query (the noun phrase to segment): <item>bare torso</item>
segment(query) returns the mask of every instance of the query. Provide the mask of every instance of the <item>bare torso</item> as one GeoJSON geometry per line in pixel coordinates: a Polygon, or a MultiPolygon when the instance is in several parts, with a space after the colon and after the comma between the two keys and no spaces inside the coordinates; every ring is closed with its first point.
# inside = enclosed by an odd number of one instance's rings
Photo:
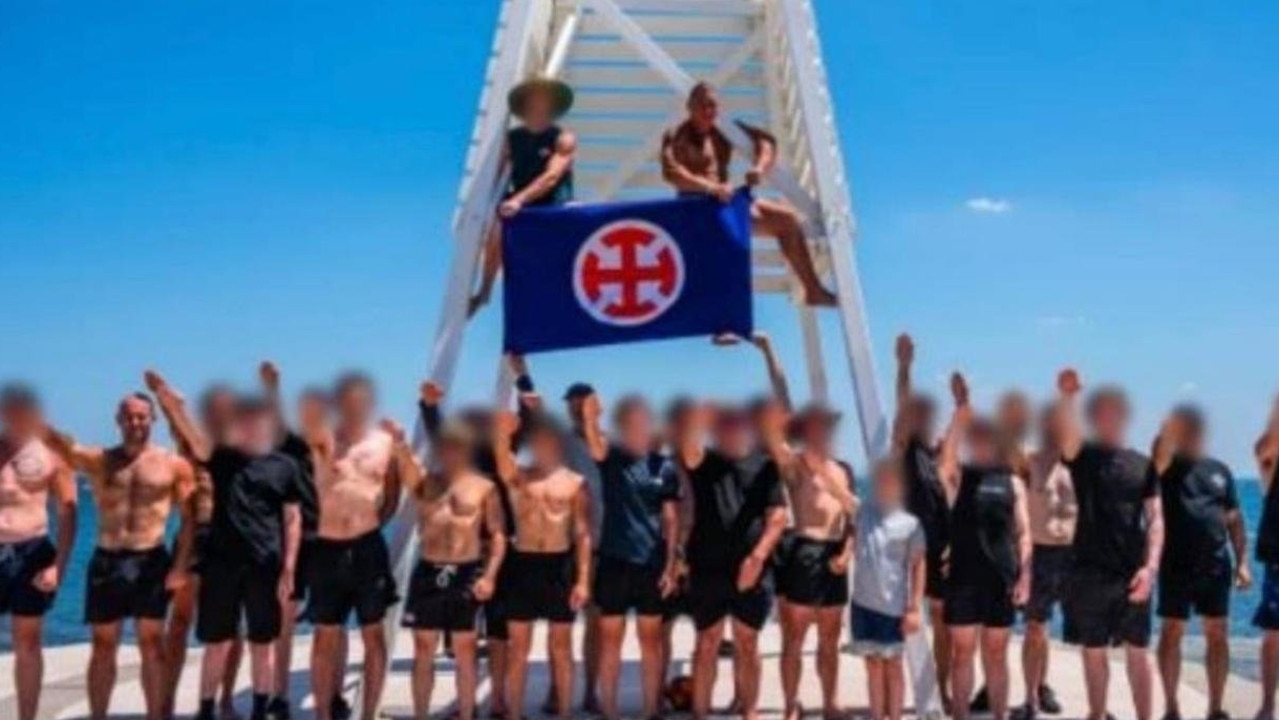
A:
{"type": "Polygon", "coordinates": [[[430,479],[422,487],[418,502],[421,557],[430,562],[441,564],[461,564],[479,560],[482,553],[482,533],[487,505],[494,500],[496,489],[493,483],[475,473],[469,473],[451,481],[430,479]]]}
{"type": "Polygon", "coordinates": [[[379,514],[384,500],[387,473],[391,462],[392,438],[381,429],[368,431],[355,442],[338,441],[332,458],[316,458],[316,486],[319,503],[319,537],[331,540],[346,540],[356,538],[377,530],[380,524],[379,514]]]}
{"type": "Polygon", "coordinates": [[[1032,539],[1035,544],[1059,546],[1069,545],[1073,540],[1078,510],[1073,484],[1069,471],[1059,460],[1057,453],[1038,451],[1031,455],[1028,462],[1030,479],[1027,495],[1027,507],[1032,539]]]}
{"type": "Polygon", "coordinates": [[[515,548],[523,552],[565,552],[571,549],[573,542],[573,530],[574,508],[584,484],[582,476],[563,467],[539,476],[528,469],[521,469],[517,478],[511,487],[511,499],[515,515],[516,539],[515,548]]]}
{"type": "Polygon", "coordinates": [[[18,447],[10,447],[0,440],[0,544],[21,542],[47,534],[49,527],[48,503],[50,488],[59,467],[55,455],[39,440],[31,440],[18,447]]]}
{"type": "Polygon", "coordinates": [[[146,550],[162,545],[177,488],[179,457],[167,450],[156,446],[148,446],[133,457],[128,457],[120,447],[106,451],[100,476],[90,476],[98,523],[98,547],[108,550],[146,550]]]}
{"type": "Polygon", "coordinates": [[[844,466],[832,459],[817,459],[806,456],[800,456],[795,459],[792,472],[787,473],[787,489],[789,497],[794,531],[798,536],[819,541],[836,541],[845,538],[849,520],[855,513],[858,501],[851,489],[851,480],[844,466]]]}

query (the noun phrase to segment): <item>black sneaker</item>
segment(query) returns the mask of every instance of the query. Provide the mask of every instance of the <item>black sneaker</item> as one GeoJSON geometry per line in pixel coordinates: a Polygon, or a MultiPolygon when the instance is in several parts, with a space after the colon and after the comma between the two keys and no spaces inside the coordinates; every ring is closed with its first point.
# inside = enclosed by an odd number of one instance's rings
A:
{"type": "Polygon", "coordinates": [[[350,705],[342,695],[338,693],[331,702],[330,711],[331,717],[335,720],[348,720],[353,716],[353,711],[350,705]]]}
{"type": "Polygon", "coordinates": [[[1222,710],[1218,710],[1209,714],[1206,720],[1231,720],[1231,716],[1226,711],[1222,710]]]}
{"type": "Polygon", "coordinates": [[[272,720],[290,720],[291,712],[291,708],[288,699],[278,696],[269,701],[266,711],[267,716],[272,720]]]}
{"type": "Polygon", "coordinates": [[[1049,715],[1059,715],[1062,711],[1062,707],[1058,699],[1054,690],[1047,684],[1042,684],[1039,689],[1039,707],[1042,712],[1049,715]]]}
{"type": "Polygon", "coordinates": [[[1037,710],[1028,703],[1011,710],[1010,715],[1010,720],[1036,720],[1037,710]]]}
{"type": "Polygon", "coordinates": [[[989,699],[987,690],[984,686],[977,691],[970,704],[970,713],[984,713],[989,712],[989,699]]]}

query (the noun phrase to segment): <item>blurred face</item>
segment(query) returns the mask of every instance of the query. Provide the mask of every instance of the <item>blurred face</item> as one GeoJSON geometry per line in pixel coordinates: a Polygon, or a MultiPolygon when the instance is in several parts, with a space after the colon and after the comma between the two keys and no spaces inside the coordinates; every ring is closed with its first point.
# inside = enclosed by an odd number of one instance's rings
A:
{"type": "Polygon", "coordinates": [[[1179,449],[1186,454],[1197,457],[1203,455],[1205,447],[1206,435],[1206,430],[1202,422],[1196,418],[1185,416],[1180,416],[1175,418],[1177,424],[1176,441],[1179,449]]]}
{"type": "Polygon", "coordinates": [[[1000,456],[998,440],[993,428],[985,427],[975,427],[969,431],[967,439],[969,454],[973,463],[980,465],[994,465],[999,462],[1000,456]]]}
{"type": "Polygon", "coordinates": [[[586,397],[572,397],[566,400],[566,407],[569,418],[575,423],[580,423],[582,419],[582,408],[586,397]]]}
{"type": "Polygon", "coordinates": [[[531,458],[535,467],[544,471],[548,471],[562,465],[562,450],[559,439],[554,432],[548,429],[539,429],[528,438],[528,445],[531,458]]]}
{"type": "Polygon", "coordinates": [[[824,452],[830,450],[833,440],[835,424],[832,420],[824,418],[814,418],[804,422],[799,438],[806,448],[818,452],[824,452]]]}
{"type": "Polygon", "coordinates": [[[717,95],[714,91],[706,91],[690,98],[688,104],[689,118],[697,127],[705,129],[715,125],[718,119],[719,109],[719,101],[717,95]]]}
{"type": "Polygon", "coordinates": [[[460,421],[468,427],[475,438],[482,442],[492,437],[492,414],[486,410],[471,408],[460,413],[460,421]]]}
{"type": "Polygon", "coordinates": [[[641,403],[631,406],[618,416],[616,429],[621,443],[631,452],[635,454],[641,454],[649,449],[653,439],[654,425],[651,411],[641,403]]]}
{"type": "Polygon", "coordinates": [[[363,382],[357,382],[350,384],[343,388],[337,399],[337,406],[340,422],[346,427],[362,427],[368,424],[372,415],[375,405],[372,388],[363,382]]]}
{"type": "Polygon", "coordinates": [[[910,424],[916,435],[925,442],[930,442],[935,433],[935,420],[936,416],[935,407],[931,400],[922,396],[911,397],[909,408],[908,407],[910,424]]]}
{"type": "Polygon", "coordinates": [[[141,398],[130,396],[120,402],[116,416],[116,422],[121,434],[122,440],[127,444],[146,444],[149,440],[154,418],[151,404],[141,398]]]}
{"type": "Polygon", "coordinates": [[[525,103],[524,122],[528,125],[540,127],[551,124],[554,119],[554,99],[551,92],[545,89],[540,89],[529,93],[525,103]]]}
{"type": "Polygon", "coordinates": [[[276,424],[272,414],[264,409],[254,409],[237,412],[234,425],[236,443],[241,450],[252,455],[259,455],[268,453],[274,448],[276,441],[276,424]]]}
{"type": "Polygon", "coordinates": [[[446,441],[440,445],[437,458],[441,469],[445,474],[452,475],[460,473],[467,469],[470,463],[470,449],[463,443],[455,441],[446,441]]]}
{"type": "Polygon", "coordinates": [[[1093,430],[1098,439],[1107,444],[1117,446],[1123,444],[1128,417],[1126,404],[1121,398],[1111,395],[1107,395],[1097,399],[1093,406],[1090,418],[1093,430]]]}
{"type": "Polygon", "coordinates": [[[904,491],[902,478],[898,468],[895,463],[885,462],[876,467],[873,484],[876,501],[882,507],[896,507],[902,504],[904,491]]]}
{"type": "Polygon", "coordinates": [[[208,432],[216,438],[220,438],[224,436],[234,420],[236,398],[229,390],[214,390],[205,398],[202,410],[202,422],[208,432]]]}
{"type": "Polygon", "coordinates": [[[13,402],[5,405],[0,411],[0,419],[3,423],[3,432],[6,437],[16,440],[24,440],[38,434],[43,424],[40,411],[34,404],[22,402],[13,402]]]}
{"type": "Polygon", "coordinates": [[[743,457],[750,453],[753,442],[753,434],[750,428],[749,420],[744,413],[734,410],[729,410],[719,414],[715,421],[713,434],[715,444],[720,451],[731,457],[743,457]]]}
{"type": "Polygon", "coordinates": [[[1019,444],[1023,442],[1030,431],[1031,419],[1031,412],[1030,405],[1025,396],[1019,393],[1009,393],[1002,398],[999,405],[997,416],[997,421],[1000,428],[1010,442],[1019,444]]]}

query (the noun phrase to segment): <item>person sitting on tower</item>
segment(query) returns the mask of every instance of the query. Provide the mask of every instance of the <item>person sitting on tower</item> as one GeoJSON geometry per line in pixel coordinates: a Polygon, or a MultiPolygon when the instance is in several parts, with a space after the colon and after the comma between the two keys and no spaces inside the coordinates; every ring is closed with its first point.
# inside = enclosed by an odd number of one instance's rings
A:
{"type": "MultiPolygon", "coordinates": [[[[699,82],[689,92],[686,105],[688,118],[664,134],[660,158],[663,178],[681,194],[710,194],[727,203],[734,192],[728,178],[734,149],[733,144],[719,128],[719,100],[715,89],[709,83],[699,82]]],[[[834,306],[837,297],[822,285],[806,242],[798,213],[784,202],[756,198],[752,205],[752,216],[755,232],[776,237],[782,252],[803,287],[804,303],[815,306],[834,306]]],[[[758,186],[774,166],[777,156],[777,140],[766,131],[736,120],[736,125],[746,132],[754,146],[753,164],[744,176],[748,186],[758,186]]]]}
{"type": "MultiPolygon", "coordinates": [[[[508,95],[509,112],[521,120],[520,125],[508,131],[503,148],[503,167],[509,167],[510,177],[504,198],[496,210],[500,219],[513,217],[526,207],[550,207],[563,205],[573,200],[573,165],[576,148],[576,136],[556,123],[572,107],[574,95],[568,84],[553,78],[533,77],[515,86],[508,95]]],[[[501,221],[492,223],[484,248],[480,286],[469,302],[468,315],[472,315],[489,302],[496,278],[502,267],[502,225],[501,221]]]]}

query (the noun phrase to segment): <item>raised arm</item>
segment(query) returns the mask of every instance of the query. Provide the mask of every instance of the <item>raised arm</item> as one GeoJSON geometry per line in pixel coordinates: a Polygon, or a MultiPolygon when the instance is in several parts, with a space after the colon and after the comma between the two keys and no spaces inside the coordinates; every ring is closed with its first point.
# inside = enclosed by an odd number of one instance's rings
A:
{"type": "Polygon", "coordinates": [[[951,390],[955,405],[954,415],[943,440],[938,465],[938,471],[946,489],[949,503],[954,504],[961,477],[961,446],[963,437],[971,418],[971,412],[969,389],[965,379],[960,373],[953,373],[951,379],[951,390]]]}
{"type": "Polygon", "coordinates": [[[504,484],[511,485],[517,481],[519,470],[513,448],[513,440],[520,427],[520,423],[518,417],[506,410],[501,410],[494,416],[493,449],[497,476],[504,484]]]}
{"type": "Polygon", "coordinates": [[[263,395],[267,402],[276,421],[277,432],[281,441],[288,432],[288,423],[285,416],[280,390],[280,373],[277,366],[272,362],[268,360],[259,363],[258,374],[263,395]]]}
{"type": "Polygon", "coordinates": [[[895,415],[892,430],[892,442],[895,449],[900,452],[906,448],[912,430],[909,426],[909,407],[912,395],[911,371],[914,358],[914,346],[912,338],[907,334],[902,334],[897,338],[895,350],[896,360],[895,405],[895,415]]]}
{"type": "Polygon", "coordinates": [[[775,166],[777,157],[777,146],[775,137],[762,129],[740,121],[735,121],[736,125],[748,134],[752,141],[754,153],[754,161],[745,178],[748,185],[754,186],[760,184],[775,166]]]}
{"type": "Polygon", "coordinates": [[[783,480],[788,483],[797,479],[798,464],[799,460],[798,456],[791,448],[786,438],[786,428],[789,418],[788,414],[779,408],[773,407],[766,407],[761,420],[761,439],[770,456],[778,466],[783,480]]]}
{"type": "Polygon", "coordinates": [[[512,217],[526,205],[541,199],[556,187],[572,166],[577,147],[576,135],[568,131],[563,131],[557,139],[554,152],[548,160],[545,170],[531,183],[500,204],[499,213],[504,217],[512,217]]]}
{"type": "Polygon", "coordinates": [[[1061,449],[1062,459],[1068,462],[1074,460],[1083,448],[1083,436],[1078,417],[1077,399],[1082,387],[1078,373],[1073,369],[1068,368],[1060,372],[1057,379],[1057,386],[1059,397],[1056,409],[1056,428],[1061,449]]]}
{"type": "Polygon", "coordinates": [[[602,414],[602,406],[598,394],[592,394],[583,399],[582,406],[582,412],[583,420],[582,425],[588,450],[592,459],[597,463],[604,461],[608,454],[609,446],[608,440],[600,426],[600,418],[602,414]]]}
{"type": "Polygon", "coordinates": [[[175,391],[159,373],[148,369],[144,376],[146,386],[156,397],[160,407],[178,441],[186,446],[192,458],[199,462],[205,462],[211,457],[213,448],[212,443],[196,422],[190,416],[186,409],[183,397],[175,391]]]}
{"type": "Polygon", "coordinates": [[[419,416],[426,436],[433,446],[438,440],[443,424],[443,419],[441,407],[445,394],[442,388],[434,382],[429,380],[421,383],[419,387],[419,398],[418,402],[419,416]]]}
{"type": "Polygon", "coordinates": [[[46,424],[42,438],[46,446],[65,463],[75,470],[93,476],[95,480],[100,478],[106,466],[106,453],[103,448],[81,445],[70,435],[46,424]]]}
{"type": "Polygon", "coordinates": [[[752,336],[751,343],[760,351],[764,357],[774,397],[789,411],[793,409],[787,376],[769,336],[765,333],[756,331],[752,336]]]}
{"type": "Polygon", "coordinates": [[[1157,476],[1161,481],[1171,466],[1178,447],[1179,440],[1182,436],[1182,422],[1174,415],[1164,421],[1152,447],[1152,462],[1157,476]]]}

